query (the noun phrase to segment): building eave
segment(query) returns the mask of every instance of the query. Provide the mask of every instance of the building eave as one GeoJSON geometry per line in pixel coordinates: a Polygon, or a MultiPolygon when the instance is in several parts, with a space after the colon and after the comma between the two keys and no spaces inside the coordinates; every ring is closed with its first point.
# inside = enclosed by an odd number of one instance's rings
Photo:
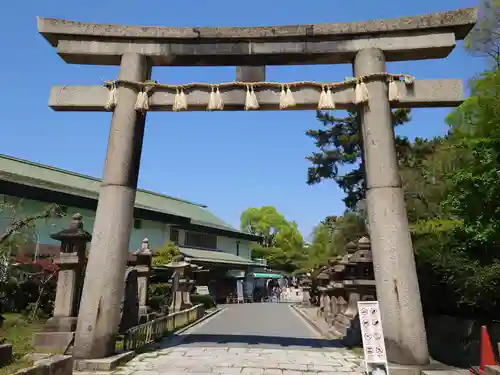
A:
{"type": "MultiPolygon", "coordinates": [[[[0,194],[4,194],[28,198],[44,202],[76,207],[83,209],[96,210],[101,180],[93,177],[5,155],[0,154],[0,194]]],[[[137,189],[134,217],[140,219],[162,222],[177,225],[183,229],[196,228],[200,232],[219,234],[230,238],[245,239],[251,241],[259,241],[260,239],[233,228],[207,210],[207,206],[162,194],[141,189],[137,189]]]]}

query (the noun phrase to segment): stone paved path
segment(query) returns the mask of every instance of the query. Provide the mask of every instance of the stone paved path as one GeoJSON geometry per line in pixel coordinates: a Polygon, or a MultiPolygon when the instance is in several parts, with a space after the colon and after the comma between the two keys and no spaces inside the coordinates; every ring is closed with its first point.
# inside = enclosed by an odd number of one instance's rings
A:
{"type": "Polygon", "coordinates": [[[288,304],[258,304],[230,305],[223,311],[180,335],[180,343],[164,342],[157,351],[140,355],[115,372],[116,375],[131,375],[190,374],[231,375],[235,374],[258,375],[357,375],[362,373],[359,357],[338,345],[335,341],[322,339],[318,335],[288,304]]]}

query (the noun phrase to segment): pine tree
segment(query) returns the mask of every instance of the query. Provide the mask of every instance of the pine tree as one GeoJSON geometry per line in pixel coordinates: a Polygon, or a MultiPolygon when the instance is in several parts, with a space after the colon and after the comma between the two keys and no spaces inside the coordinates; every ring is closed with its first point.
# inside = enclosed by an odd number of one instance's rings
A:
{"type": "MultiPolygon", "coordinates": [[[[346,194],[344,202],[348,210],[355,210],[357,203],[365,197],[364,174],[364,166],[362,158],[362,139],[360,122],[356,112],[348,111],[346,117],[336,117],[333,113],[317,111],[317,119],[323,123],[324,129],[309,130],[305,133],[315,140],[315,144],[320,150],[306,158],[314,165],[308,168],[307,184],[311,185],[316,184],[325,179],[333,179],[346,194]]],[[[393,126],[398,126],[410,122],[410,110],[404,109],[399,109],[392,112],[393,126]]],[[[409,139],[401,137],[396,137],[396,146],[398,154],[405,154],[405,150],[411,147],[409,139]]]]}

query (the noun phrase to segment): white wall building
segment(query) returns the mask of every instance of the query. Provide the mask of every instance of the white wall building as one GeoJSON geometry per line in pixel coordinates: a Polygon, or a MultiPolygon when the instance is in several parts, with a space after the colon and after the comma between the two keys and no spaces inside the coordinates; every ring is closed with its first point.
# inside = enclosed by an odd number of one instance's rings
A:
{"type": "MultiPolygon", "coordinates": [[[[138,189],[134,214],[134,222],[129,251],[133,251],[138,248],[144,238],[148,238],[150,246],[153,250],[161,246],[171,239],[179,245],[181,252],[185,251],[187,256],[213,257],[227,263],[254,265],[251,258],[250,242],[260,240],[260,238],[235,229],[211,213],[206,206],[157,193],[138,189]]],[[[0,201],[13,206],[16,215],[23,216],[42,212],[50,203],[57,203],[67,215],[62,218],[38,221],[32,232],[33,236],[29,251],[35,251],[42,255],[55,255],[59,250],[59,243],[50,238],[50,234],[68,227],[70,216],[79,212],[84,218],[84,226],[88,233],[92,231],[100,184],[100,180],[92,177],[0,154],[0,201]]],[[[0,230],[10,223],[11,210],[4,210],[0,215],[0,230]]]]}

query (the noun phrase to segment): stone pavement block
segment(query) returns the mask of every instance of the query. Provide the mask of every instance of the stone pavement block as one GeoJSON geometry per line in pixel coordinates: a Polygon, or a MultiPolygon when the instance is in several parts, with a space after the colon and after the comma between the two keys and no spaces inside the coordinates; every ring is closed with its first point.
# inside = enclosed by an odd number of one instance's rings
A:
{"type": "Polygon", "coordinates": [[[309,364],[327,366],[340,367],[344,365],[345,364],[340,361],[335,359],[325,358],[317,358],[309,364]]]}
{"type": "Polygon", "coordinates": [[[170,357],[177,357],[175,358],[183,357],[187,356],[188,351],[177,351],[173,352],[169,350],[164,350],[166,351],[160,351],[160,355],[162,356],[166,356],[167,355],[170,357]]]}
{"type": "Polygon", "coordinates": [[[143,362],[130,363],[125,366],[125,368],[129,368],[137,370],[148,370],[153,369],[153,366],[151,362],[147,361],[143,361],[143,362]]]}
{"type": "Polygon", "coordinates": [[[265,368],[267,364],[267,367],[271,367],[272,363],[271,364],[267,361],[241,361],[243,362],[238,362],[238,366],[252,368],[265,368]]]}
{"type": "Polygon", "coordinates": [[[263,375],[264,371],[264,369],[262,368],[248,367],[244,367],[242,370],[241,375],[263,375]]]}
{"type": "Polygon", "coordinates": [[[139,355],[140,358],[141,356],[141,359],[153,358],[157,358],[160,354],[159,353],[155,351],[156,352],[150,352],[139,355]]]}
{"type": "Polygon", "coordinates": [[[339,368],[335,368],[335,370],[333,371],[345,373],[350,373],[357,368],[351,367],[341,367],[339,368]]]}
{"type": "Polygon", "coordinates": [[[336,361],[342,366],[345,367],[357,367],[357,364],[352,360],[340,359],[336,361]]]}
{"type": "Polygon", "coordinates": [[[307,370],[307,366],[306,364],[288,363],[278,363],[278,368],[283,369],[281,370],[297,371],[302,372],[300,371],[305,371],[307,370]]]}
{"type": "Polygon", "coordinates": [[[337,372],[339,368],[339,367],[332,366],[318,365],[308,365],[308,370],[310,370],[320,372],[337,372]]]}
{"type": "Polygon", "coordinates": [[[168,350],[173,352],[177,352],[181,351],[182,352],[188,351],[190,350],[185,347],[179,346],[180,347],[169,348],[168,350]]]}
{"type": "Polygon", "coordinates": [[[214,374],[211,367],[202,366],[200,367],[191,367],[186,369],[185,372],[185,373],[194,374],[214,374]]]}
{"type": "Polygon", "coordinates": [[[325,357],[326,355],[326,353],[324,352],[320,352],[308,351],[304,354],[308,357],[325,357]]]}
{"type": "Polygon", "coordinates": [[[242,348],[232,348],[230,347],[228,351],[230,353],[245,353],[250,352],[248,351],[252,349],[242,348]]]}
{"type": "Polygon", "coordinates": [[[212,371],[213,371],[213,373],[228,375],[236,375],[241,373],[243,368],[241,367],[214,367],[212,371]]]}
{"type": "Polygon", "coordinates": [[[279,369],[265,368],[264,371],[264,375],[282,375],[283,373],[283,371],[279,369]]]}
{"type": "Polygon", "coordinates": [[[184,359],[186,360],[176,361],[169,362],[171,363],[173,367],[181,367],[186,368],[197,367],[201,367],[201,363],[199,360],[191,359],[184,359]]]}

